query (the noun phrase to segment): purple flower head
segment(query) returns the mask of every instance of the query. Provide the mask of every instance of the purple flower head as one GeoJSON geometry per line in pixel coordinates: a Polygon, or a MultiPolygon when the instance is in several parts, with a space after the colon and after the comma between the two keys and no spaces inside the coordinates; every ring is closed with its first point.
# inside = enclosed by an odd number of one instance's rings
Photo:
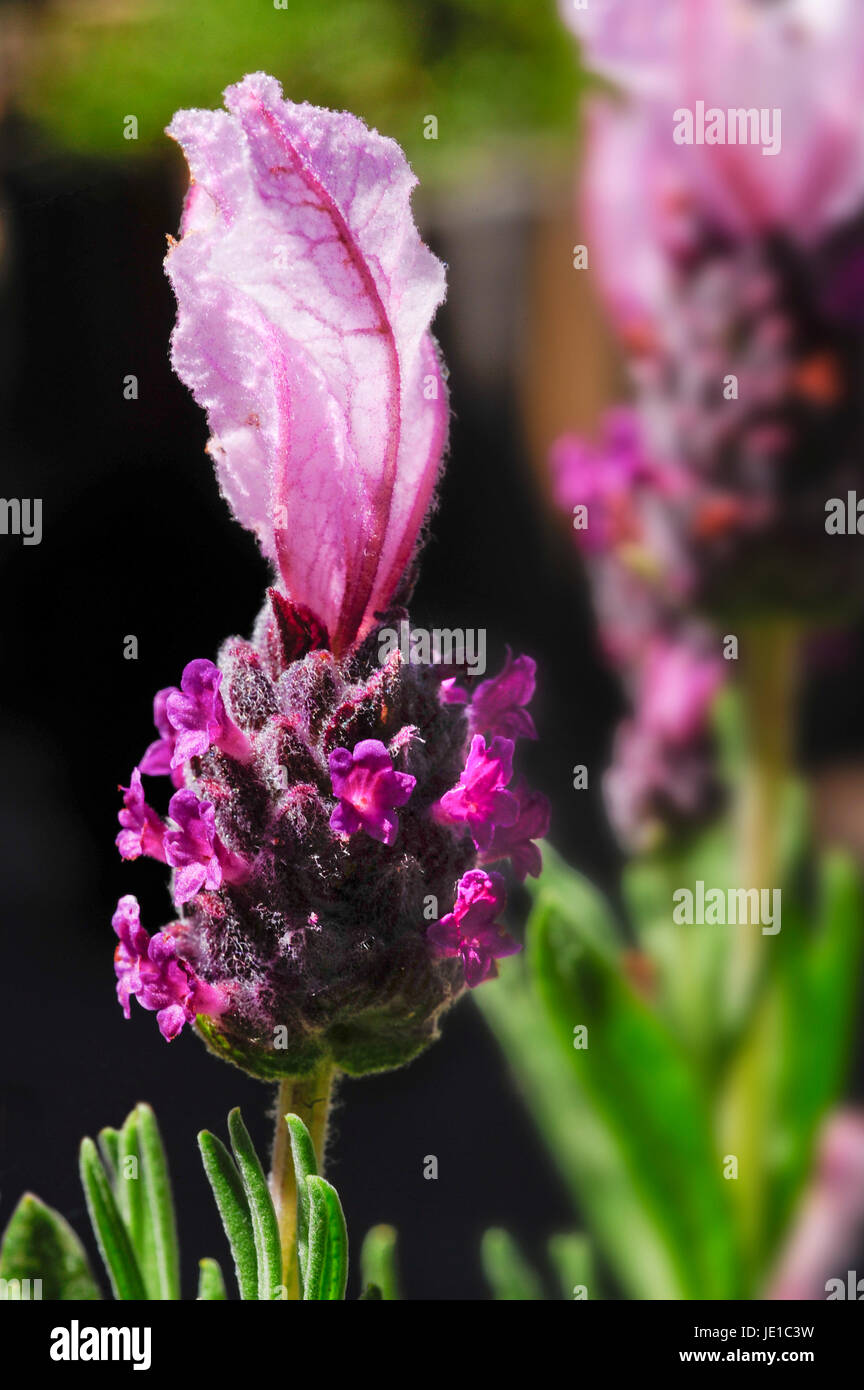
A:
{"type": "Polygon", "coordinates": [[[168,863],[177,870],[174,887],[175,901],[182,906],[203,889],[214,890],[220,887],[224,878],[231,882],[242,882],[245,876],[246,865],[240,856],[230,854],[219,841],[215,829],[215,809],[210,802],[199,799],[193,790],[184,789],[174,794],[169,805],[169,816],[176,823],[177,829],[168,829],[165,834],[165,856],[168,863]]]}
{"type": "Polygon", "coordinates": [[[522,948],[495,920],[505,904],[504,881],[498,873],[488,874],[481,870],[470,870],[459,882],[453,911],[428,928],[427,935],[436,952],[443,957],[462,957],[466,982],[471,989],[497,974],[496,960],[517,953],[522,948]]]}
{"type": "Polygon", "coordinates": [[[167,1041],[171,1041],[187,1022],[193,1022],[198,1014],[219,1015],[227,1005],[225,990],[205,984],[188,964],[178,958],[176,944],[171,935],[164,931],[151,937],[140,923],[139,905],[134,896],[126,895],[120,899],[111,923],[120,941],[115,952],[115,972],[117,979],[117,994],[126,1018],[130,1018],[130,998],[135,995],[144,1009],[156,1012],[160,1030],[167,1041]]]}
{"type": "Polygon", "coordinates": [[[469,831],[479,851],[488,850],[497,826],[512,826],[516,820],[519,808],[518,798],[505,787],[512,777],[513,740],[501,737],[493,738],[488,747],[483,735],[475,735],[472,740],[467,761],[459,782],[439,800],[436,810],[439,819],[448,824],[463,824],[469,831]]]}
{"type": "Polygon", "coordinates": [[[165,862],[163,839],[165,828],[160,817],[146,802],[140,770],[136,767],[133,771],[128,788],[120,788],[124,794],[124,809],[118,813],[118,819],[122,828],[115,842],[122,858],[128,860],[135,860],[143,854],[165,862]]]}
{"type": "Polygon", "coordinates": [[[339,801],[330,818],[330,828],[338,834],[350,836],[361,830],[388,846],[395,842],[399,826],[394,810],[407,802],[416,784],[416,777],[394,770],[389,751],[380,740],[364,740],[356,744],[352,754],[347,748],[336,748],[329,754],[329,766],[333,791],[339,801]]]}
{"type": "Polygon", "coordinates": [[[208,413],[213,457],[223,492],[238,520],[255,533],[266,555],[275,562],[286,597],[310,611],[329,633],[334,654],[341,656],[371,631],[375,613],[386,610],[410,562],[437,482],[447,431],[447,396],[429,324],[445,293],[444,268],[419,239],[409,207],[414,178],[397,144],[366,128],[356,117],[285,101],[277,80],[257,72],[225,90],[226,111],[180,111],[168,130],[185,151],[193,179],[184,211],[181,242],[173,244],[165,265],[179,304],[172,349],[175,370],[208,413]]]}
{"type": "Polygon", "coordinates": [[[548,832],[550,817],[550,806],[547,798],[540,792],[520,786],[515,789],[519,804],[518,816],[513,826],[497,826],[490,847],[484,856],[484,862],[493,863],[509,858],[516,878],[522,883],[528,875],[539,877],[542,867],[542,857],[540,849],[533,841],[545,837],[548,832]]]}
{"type": "Polygon", "coordinates": [[[182,767],[173,767],[172,762],[176,740],[176,732],[168,719],[167,710],[168,697],[176,690],[173,686],[157,691],[153,701],[154,723],[160,738],[149,745],[140,762],[141,771],[148,775],[169,775],[175,786],[182,785],[182,767]]]}
{"type": "Polygon", "coordinates": [[[184,669],[180,688],[168,692],[165,704],[167,718],[177,736],[170,766],[175,769],[193,757],[201,757],[214,744],[224,752],[242,762],[249,758],[249,743],[227,714],[219,689],[222,681],[222,673],[213,662],[203,658],[191,661],[184,669]]]}

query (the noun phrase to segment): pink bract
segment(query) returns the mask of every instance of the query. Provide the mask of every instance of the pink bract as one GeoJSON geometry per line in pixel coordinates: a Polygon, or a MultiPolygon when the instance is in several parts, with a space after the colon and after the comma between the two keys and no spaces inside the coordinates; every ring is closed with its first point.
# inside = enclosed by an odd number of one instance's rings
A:
{"type": "Polygon", "coordinates": [[[165,264],[179,303],[172,353],[175,370],[207,412],[212,435],[209,447],[226,500],[277,566],[283,590],[294,604],[303,605],[325,626],[337,657],[361,640],[391,601],[416,548],[439,473],[447,432],[447,396],[429,324],[445,293],[444,267],[421,242],[411,215],[410,196],[416,181],[399,147],[352,116],[285,101],[276,80],[258,72],[225,91],[226,111],[180,111],[168,129],[186,153],[193,181],[184,210],[181,241],[173,246],[165,264]]]}

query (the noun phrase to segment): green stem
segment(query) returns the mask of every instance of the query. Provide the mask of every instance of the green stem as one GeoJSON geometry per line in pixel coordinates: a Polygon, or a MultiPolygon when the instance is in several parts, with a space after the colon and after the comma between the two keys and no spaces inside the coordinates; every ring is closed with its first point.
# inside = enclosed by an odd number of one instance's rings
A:
{"type": "Polygon", "coordinates": [[[283,1266],[283,1280],[289,1300],[299,1300],[300,1293],[296,1238],[297,1232],[297,1194],[289,1131],[283,1119],[289,1113],[298,1115],[309,1130],[315,1149],[319,1171],[322,1172],[333,1084],[337,1071],[328,1061],[306,1078],[282,1080],[277,1095],[276,1120],[270,1179],[270,1189],[278,1219],[283,1266]]]}
{"type": "MultiPolygon", "coordinates": [[[[742,633],[741,689],[745,727],[745,759],[738,810],[738,884],[744,888],[781,888],[781,847],[782,804],[792,758],[792,718],[795,690],[795,656],[799,633],[790,623],[777,621],[752,627],[742,633]]],[[[735,1009],[742,1014],[744,1033],[726,1098],[725,1143],[738,1160],[737,1187],[745,1251],[757,1272],[761,1254],[766,1168],[766,1073],[771,1064],[773,1021],[770,1004],[758,986],[770,964],[765,945],[777,938],[763,935],[758,925],[744,922],[734,927],[730,982],[735,1009]]]]}

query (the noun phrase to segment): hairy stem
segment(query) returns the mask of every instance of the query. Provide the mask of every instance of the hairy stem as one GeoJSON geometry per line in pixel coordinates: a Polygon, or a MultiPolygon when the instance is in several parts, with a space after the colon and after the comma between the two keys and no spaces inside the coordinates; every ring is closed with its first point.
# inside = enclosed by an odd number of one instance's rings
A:
{"type": "Polygon", "coordinates": [[[292,1113],[298,1115],[308,1128],[315,1148],[319,1171],[322,1171],[333,1085],[336,1071],[329,1061],[304,1078],[282,1080],[278,1087],[275,1131],[270,1178],[270,1187],[279,1226],[283,1268],[283,1282],[289,1300],[299,1300],[300,1294],[296,1239],[297,1195],[289,1132],[284,1117],[292,1113]]]}

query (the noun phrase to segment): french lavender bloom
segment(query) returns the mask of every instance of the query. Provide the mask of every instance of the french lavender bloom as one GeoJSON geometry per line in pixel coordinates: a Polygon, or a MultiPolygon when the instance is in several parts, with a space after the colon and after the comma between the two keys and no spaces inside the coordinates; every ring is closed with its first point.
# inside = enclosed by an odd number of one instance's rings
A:
{"type": "MultiPolygon", "coordinates": [[[[524,788],[511,792],[513,741],[492,729],[535,736],[526,705],[534,690],[534,663],[511,654],[500,677],[453,699],[436,665],[410,664],[398,650],[381,660],[379,629],[402,617],[446,442],[448,411],[442,368],[429,329],[444,292],[444,268],[421,243],[409,207],[414,179],[399,148],[352,117],[284,101],[274,79],[256,73],[226,91],[226,112],[179,112],[169,129],[186,152],[192,175],[179,240],[165,262],[178,302],[173,365],[209,416],[211,453],[226,501],[274,564],[275,578],[250,640],[231,636],[213,661],[190,661],[178,686],[161,691],[153,709],[159,740],[147,750],[142,770],[179,781],[162,826],[161,852],[174,871],[173,896],[181,919],[151,939],[120,910],[122,1003],[134,992],[146,1008],[168,1009],[166,1037],[190,1021],[213,1051],[262,1078],[304,1077],[325,1060],[351,1075],[397,1066],[437,1037],[439,1016],[465,990],[494,975],[496,959],[517,947],[496,921],[504,906],[503,879],[477,866],[512,859],[516,876],[540,872],[537,838],[549,823],[545,800],[524,788]]],[[[151,827],[136,787],[128,833],[151,827]]]]}
{"type": "Polygon", "coordinates": [[[694,832],[716,815],[723,803],[711,718],[714,699],[725,679],[718,634],[688,611],[695,589],[693,566],[674,519],[692,502],[695,489],[686,472],[657,464],[645,448],[635,411],[610,411],[599,445],[565,436],[553,449],[552,462],[556,497],[566,512],[586,522],[572,533],[589,566],[602,646],[626,687],[634,711],[616,733],[612,764],[603,781],[610,818],[621,840],[632,849],[654,846],[669,830],[694,832]]]}

